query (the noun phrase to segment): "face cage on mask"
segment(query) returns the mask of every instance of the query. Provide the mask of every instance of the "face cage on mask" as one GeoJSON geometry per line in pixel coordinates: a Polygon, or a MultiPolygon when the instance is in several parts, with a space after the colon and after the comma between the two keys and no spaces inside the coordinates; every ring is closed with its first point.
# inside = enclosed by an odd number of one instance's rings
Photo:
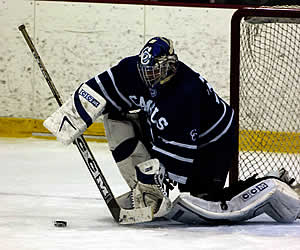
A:
{"type": "Polygon", "coordinates": [[[175,69],[176,60],[172,59],[172,60],[165,58],[164,59],[158,62],[153,66],[148,66],[138,65],[138,69],[140,76],[144,82],[149,86],[147,87],[153,88],[156,84],[160,83],[163,84],[163,80],[165,80],[168,76],[168,72],[170,75],[174,75],[176,70],[175,69]],[[171,64],[175,64],[173,65],[171,67],[171,64]],[[171,73],[168,71],[172,71],[171,73]]]}

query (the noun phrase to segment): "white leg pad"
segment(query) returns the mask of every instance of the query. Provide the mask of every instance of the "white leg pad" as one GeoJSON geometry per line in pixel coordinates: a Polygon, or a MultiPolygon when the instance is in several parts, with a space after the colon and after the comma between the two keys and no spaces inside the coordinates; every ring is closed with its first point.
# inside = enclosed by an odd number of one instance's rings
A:
{"type": "Polygon", "coordinates": [[[300,214],[300,200],[298,194],[291,188],[285,183],[280,181],[276,180],[277,187],[276,191],[272,197],[270,198],[268,206],[265,207],[265,213],[267,214],[275,220],[282,223],[289,223],[295,221],[300,214]]]}
{"type": "Polygon", "coordinates": [[[106,137],[107,137],[110,150],[114,150],[123,142],[131,138],[135,137],[135,132],[131,121],[123,120],[116,120],[108,118],[108,114],[103,115],[104,128],[105,126],[106,137]]]}
{"type": "Polygon", "coordinates": [[[85,84],[82,84],[66,102],[56,111],[49,117],[45,120],[43,124],[50,132],[56,136],[58,141],[62,142],[63,144],[67,145],[71,143],[78,137],[101,115],[106,103],[105,99],[101,97],[98,93],[85,84]]]}
{"type": "Polygon", "coordinates": [[[174,201],[172,211],[165,217],[187,224],[196,224],[211,223],[213,224],[227,222],[237,222],[247,220],[257,216],[263,213],[267,214],[277,221],[286,223],[295,221],[300,211],[300,200],[296,192],[295,192],[286,184],[276,179],[267,179],[261,181],[237,195],[227,202],[228,208],[227,210],[222,210],[221,206],[221,202],[216,202],[208,201],[185,194],[182,194],[174,201]]]}
{"type": "Polygon", "coordinates": [[[139,141],[133,153],[127,158],[120,162],[116,163],[118,167],[121,174],[127,183],[130,188],[132,189],[136,186],[137,182],[137,180],[135,166],[150,159],[150,155],[144,145],[139,141]]]}
{"type": "MultiPolygon", "coordinates": [[[[104,115],[104,120],[103,118],[106,133],[106,137],[107,137],[110,150],[114,150],[122,143],[127,140],[136,136],[133,126],[133,121],[123,120],[121,121],[108,118],[108,115],[104,115]]],[[[131,190],[136,186],[137,182],[135,166],[150,159],[151,158],[149,152],[141,141],[138,141],[137,145],[132,154],[125,159],[121,161],[116,163],[119,169],[121,174],[127,183],[131,190]]]]}
{"type": "Polygon", "coordinates": [[[137,165],[137,167],[142,175],[138,181],[136,187],[132,190],[132,194],[133,202],[135,208],[151,207],[154,212],[154,217],[162,217],[167,214],[171,210],[172,206],[171,200],[167,196],[167,195],[163,189],[162,184],[164,177],[165,169],[160,164],[159,159],[151,159],[137,165]],[[141,181],[146,181],[145,183],[141,181]]]}

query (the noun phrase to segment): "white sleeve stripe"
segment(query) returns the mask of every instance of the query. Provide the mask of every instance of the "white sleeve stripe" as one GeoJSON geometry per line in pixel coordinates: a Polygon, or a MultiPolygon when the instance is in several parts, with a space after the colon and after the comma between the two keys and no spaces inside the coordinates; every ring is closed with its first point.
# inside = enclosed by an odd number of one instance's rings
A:
{"type": "Polygon", "coordinates": [[[234,114],[234,113],[233,109],[232,112],[230,120],[226,127],[222,132],[223,133],[221,133],[216,137],[212,140],[210,141],[212,142],[217,140],[227,132],[232,123],[233,118],[234,114]]]}
{"type": "Polygon", "coordinates": [[[119,90],[116,85],[113,74],[112,73],[110,68],[109,70],[107,70],[108,73],[113,83],[114,87],[116,91],[119,95],[123,101],[127,103],[129,107],[132,107],[132,105],[130,101],[126,98],[125,97],[119,90]]]}
{"type": "Polygon", "coordinates": [[[175,173],[167,172],[168,174],[168,176],[170,179],[182,184],[186,184],[187,180],[187,177],[174,174],[175,173]]]}
{"type": "Polygon", "coordinates": [[[223,113],[219,120],[211,127],[207,130],[201,134],[198,135],[198,138],[204,137],[206,135],[210,132],[221,122],[224,117],[226,113],[226,106],[224,102],[222,101],[221,101],[223,105],[224,109],[223,113]]]}
{"type": "Polygon", "coordinates": [[[227,132],[230,127],[231,126],[234,114],[234,111],[232,111],[231,117],[229,122],[224,130],[217,136],[213,139],[211,140],[207,143],[203,144],[199,146],[198,147],[198,148],[202,148],[207,145],[211,143],[216,141],[227,132]]]}
{"type": "Polygon", "coordinates": [[[164,143],[174,145],[180,147],[191,149],[197,149],[197,145],[193,145],[181,143],[173,141],[169,141],[159,136],[159,137],[164,143]]]}
{"type": "Polygon", "coordinates": [[[100,88],[106,99],[110,101],[112,105],[120,111],[123,109],[115,103],[109,96],[102,84],[98,76],[99,75],[95,76],[95,79],[97,83],[100,88]]]}
{"type": "Polygon", "coordinates": [[[152,149],[163,154],[175,159],[181,161],[191,163],[195,162],[194,161],[194,159],[182,157],[183,156],[179,156],[175,154],[174,154],[162,149],[155,146],[153,146],[152,149]]]}

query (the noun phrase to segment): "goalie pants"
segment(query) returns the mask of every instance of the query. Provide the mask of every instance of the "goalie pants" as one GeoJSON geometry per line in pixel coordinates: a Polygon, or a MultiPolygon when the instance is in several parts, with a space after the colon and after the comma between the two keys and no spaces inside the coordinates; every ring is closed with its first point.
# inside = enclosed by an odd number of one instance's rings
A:
{"type": "MultiPolygon", "coordinates": [[[[228,173],[230,169],[233,164],[234,154],[237,147],[237,139],[234,133],[235,124],[233,122],[228,131],[218,140],[210,144],[205,147],[199,149],[192,169],[189,177],[187,181],[186,185],[179,184],[179,190],[182,192],[189,192],[194,195],[205,193],[211,193],[213,197],[214,195],[218,195],[219,191],[224,187],[228,173]]],[[[220,197],[214,197],[217,199],[220,197]]]]}

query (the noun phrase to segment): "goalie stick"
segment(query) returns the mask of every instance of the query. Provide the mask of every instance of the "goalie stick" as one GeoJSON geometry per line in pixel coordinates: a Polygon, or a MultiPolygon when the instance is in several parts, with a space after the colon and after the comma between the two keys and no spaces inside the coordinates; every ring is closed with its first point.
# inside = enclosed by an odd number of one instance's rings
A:
{"type": "MultiPolygon", "coordinates": [[[[149,207],[138,209],[124,209],[120,207],[115,198],[105,178],[92,153],[86,141],[82,135],[76,139],[75,139],[74,143],[77,147],[81,155],[85,162],[88,169],[111,213],[114,219],[117,223],[124,224],[130,224],[144,222],[153,220],[153,213],[151,208],[149,207]]],[[[21,32],[36,61],[56,100],[59,106],[62,106],[63,102],[49,74],[46,69],[44,64],[41,59],[26,29],[24,23],[18,27],[21,32]]]]}

